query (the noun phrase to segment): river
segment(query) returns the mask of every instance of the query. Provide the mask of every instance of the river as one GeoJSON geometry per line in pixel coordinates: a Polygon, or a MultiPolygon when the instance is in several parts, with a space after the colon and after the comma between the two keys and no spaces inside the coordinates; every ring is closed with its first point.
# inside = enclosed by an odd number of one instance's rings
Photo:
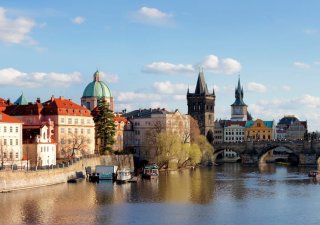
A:
{"type": "Polygon", "coordinates": [[[136,183],[118,184],[110,182],[90,183],[85,181],[75,184],[62,184],[39,188],[0,194],[0,224],[108,224],[112,225],[133,224],[166,224],[171,225],[202,224],[233,225],[242,224],[246,225],[301,224],[320,224],[320,183],[311,179],[306,175],[310,168],[303,168],[269,165],[257,167],[250,167],[237,164],[226,164],[209,168],[198,168],[194,170],[185,170],[161,173],[158,180],[141,180],[136,183]]]}

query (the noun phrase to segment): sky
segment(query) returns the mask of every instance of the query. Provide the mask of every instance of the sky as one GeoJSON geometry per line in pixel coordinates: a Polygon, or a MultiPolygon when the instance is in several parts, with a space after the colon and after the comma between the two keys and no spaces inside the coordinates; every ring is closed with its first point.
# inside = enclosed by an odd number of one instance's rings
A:
{"type": "Polygon", "coordinates": [[[320,2],[315,0],[304,1],[280,0],[261,1],[253,0],[240,1],[236,0],[163,1],[99,0],[58,0],[24,1],[14,0],[6,1],[0,0],[0,97],[14,101],[23,93],[29,102],[34,102],[38,96],[44,102],[53,95],[57,97],[62,96],[79,103],[86,85],[92,81],[94,72],[98,69],[102,74],[114,97],[116,111],[129,111],[141,108],[165,108],[169,110],[179,109],[181,113],[187,113],[186,93],[188,88],[193,92],[196,84],[199,68],[203,68],[209,90],[215,90],[216,98],[215,119],[231,119],[231,105],[235,99],[234,90],[240,77],[244,90],[244,99],[249,111],[255,119],[273,120],[277,123],[284,115],[295,115],[301,120],[307,120],[309,131],[320,130],[320,90],[320,2]]]}

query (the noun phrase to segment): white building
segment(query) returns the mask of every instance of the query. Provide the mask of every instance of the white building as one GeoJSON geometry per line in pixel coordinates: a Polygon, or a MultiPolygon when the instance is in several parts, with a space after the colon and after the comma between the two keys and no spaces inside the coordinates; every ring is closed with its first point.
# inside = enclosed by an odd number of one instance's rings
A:
{"type": "Polygon", "coordinates": [[[19,167],[22,163],[22,126],[23,122],[15,118],[1,112],[0,115],[0,161],[1,165],[0,166],[13,165],[19,165],[19,167]]]}
{"type": "Polygon", "coordinates": [[[49,126],[45,125],[41,126],[41,128],[37,129],[33,129],[34,132],[29,132],[27,136],[31,134],[36,134],[33,136],[31,136],[30,141],[29,143],[25,143],[23,147],[24,151],[24,158],[26,158],[30,163],[28,166],[34,167],[35,166],[39,167],[44,166],[56,165],[56,144],[53,139],[51,135],[50,135],[53,129],[53,123],[51,122],[49,126]]]}

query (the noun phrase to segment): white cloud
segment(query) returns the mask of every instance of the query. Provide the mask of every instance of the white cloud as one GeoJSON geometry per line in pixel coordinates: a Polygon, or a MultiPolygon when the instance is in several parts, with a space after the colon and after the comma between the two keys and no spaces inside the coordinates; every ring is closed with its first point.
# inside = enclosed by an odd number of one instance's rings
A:
{"type": "Polygon", "coordinates": [[[172,23],[172,21],[173,15],[169,13],[166,13],[156,8],[144,7],[146,6],[142,7],[139,10],[133,14],[133,20],[136,22],[147,24],[160,26],[173,24],[172,23]]]}
{"type": "Polygon", "coordinates": [[[265,85],[253,82],[249,82],[246,86],[246,88],[248,91],[255,92],[263,93],[267,91],[267,89],[265,85]]]}
{"type": "Polygon", "coordinates": [[[303,69],[309,69],[310,67],[311,66],[307,64],[302,62],[295,62],[293,63],[296,68],[303,69]]]}
{"type": "Polygon", "coordinates": [[[11,44],[22,44],[20,43],[29,44],[35,44],[35,42],[29,35],[32,29],[36,24],[33,20],[27,18],[21,17],[20,17],[13,19],[8,18],[6,14],[6,10],[4,8],[0,7],[0,41],[11,44]]]}
{"type": "Polygon", "coordinates": [[[261,100],[253,104],[249,104],[248,109],[254,118],[259,118],[269,120],[275,119],[276,124],[284,115],[294,115],[301,120],[308,120],[308,130],[310,131],[319,130],[320,124],[320,115],[317,110],[320,106],[320,97],[306,94],[302,96],[290,99],[285,98],[268,100],[261,100]]]}
{"type": "Polygon", "coordinates": [[[118,94],[117,101],[122,102],[140,101],[142,101],[155,100],[153,101],[161,100],[161,96],[157,94],[144,93],[134,92],[122,92],[118,94]]]}
{"type": "Polygon", "coordinates": [[[182,92],[186,93],[188,88],[188,85],[182,83],[174,84],[169,81],[165,81],[161,82],[155,82],[153,85],[156,90],[161,93],[165,94],[180,93],[182,92]]]}
{"type": "Polygon", "coordinates": [[[240,72],[241,68],[241,64],[236,60],[231,58],[220,59],[216,56],[212,54],[210,55],[208,55],[200,64],[200,66],[209,71],[217,73],[234,74],[240,72]]]}
{"type": "Polygon", "coordinates": [[[13,68],[6,68],[4,69],[0,69],[0,86],[4,85],[15,86],[19,86],[19,87],[23,86],[27,88],[41,87],[48,86],[60,86],[67,87],[74,83],[81,83],[81,77],[80,73],[76,72],[68,74],[64,73],[60,73],[52,72],[49,73],[39,72],[28,73],[22,72],[13,68]]]}
{"type": "Polygon", "coordinates": [[[197,65],[187,64],[174,64],[167,62],[154,62],[150,64],[144,66],[142,70],[143,72],[150,73],[174,74],[181,73],[196,73],[194,72],[198,70],[195,68],[201,67],[210,72],[220,73],[227,74],[234,74],[240,72],[241,68],[241,65],[237,60],[230,58],[219,59],[218,57],[212,54],[205,57],[205,58],[202,62],[197,65]]]}
{"type": "Polygon", "coordinates": [[[109,83],[117,83],[119,80],[119,76],[116,74],[104,73],[106,72],[99,71],[99,72],[102,76],[103,80],[105,80],[109,83]]]}
{"type": "Polygon", "coordinates": [[[174,95],[173,98],[174,100],[181,101],[186,101],[186,95],[174,95]]]}
{"type": "Polygon", "coordinates": [[[72,21],[72,23],[79,25],[83,24],[85,22],[85,18],[81,16],[76,16],[78,17],[74,17],[71,21],[72,21]]]}
{"type": "Polygon", "coordinates": [[[142,71],[148,73],[163,73],[167,74],[184,73],[194,73],[195,71],[193,65],[189,64],[174,64],[166,62],[154,62],[145,66],[144,67],[142,71]]]}
{"type": "Polygon", "coordinates": [[[291,89],[291,87],[287,85],[284,85],[280,88],[284,91],[290,91],[291,89]]]}

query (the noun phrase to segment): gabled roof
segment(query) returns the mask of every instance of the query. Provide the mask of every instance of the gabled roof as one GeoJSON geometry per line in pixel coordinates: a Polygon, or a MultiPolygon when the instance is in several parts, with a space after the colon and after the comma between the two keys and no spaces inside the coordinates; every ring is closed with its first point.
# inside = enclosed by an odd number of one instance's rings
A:
{"type": "MultiPolygon", "coordinates": [[[[273,123],[275,122],[271,121],[263,121],[264,125],[268,128],[273,128],[273,123]]],[[[257,120],[254,121],[250,120],[252,121],[247,121],[245,127],[245,128],[249,128],[252,127],[257,120]]]]}
{"type": "Polygon", "coordinates": [[[63,97],[56,98],[52,97],[51,99],[43,103],[43,114],[46,115],[61,115],[80,116],[86,116],[91,117],[91,111],[75,103],[69,99],[66,99],[63,97]]]}
{"type": "Polygon", "coordinates": [[[0,123],[21,123],[22,125],[23,121],[17,119],[4,113],[0,113],[0,123]]]}
{"type": "Polygon", "coordinates": [[[152,115],[156,115],[165,114],[171,113],[170,112],[163,108],[162,109],[158,108],[157,109],[153,109],[149,108],[151,109],[141,109],[132,111],[124,114],[123,116],[124,116],[128,118],[151,118],[152,115]]]}

